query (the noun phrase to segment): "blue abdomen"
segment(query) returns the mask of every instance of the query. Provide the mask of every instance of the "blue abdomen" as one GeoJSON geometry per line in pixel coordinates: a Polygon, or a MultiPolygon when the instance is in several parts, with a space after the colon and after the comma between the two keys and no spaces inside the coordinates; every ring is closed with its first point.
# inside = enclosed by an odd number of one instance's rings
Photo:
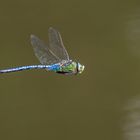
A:
{"type": "Polygon", "coordinates": [[[61,68],[60,64],[52,64],[54,65],[49,65],[47,68],[48,70],[57,72],[57,70],[58,72],[61,68]]]}

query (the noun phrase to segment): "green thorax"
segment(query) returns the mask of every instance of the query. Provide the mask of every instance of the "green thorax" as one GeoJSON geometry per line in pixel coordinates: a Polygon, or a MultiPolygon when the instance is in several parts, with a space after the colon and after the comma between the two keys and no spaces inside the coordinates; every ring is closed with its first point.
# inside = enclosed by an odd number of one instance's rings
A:
{"type": "Polygon", "coordinates": [[[75,62],[71,62],[69,63],[65,65],[65,64],[61,66],[60,71],[60,72],[69,73],[77,73],[77,63],[75,62]]]}

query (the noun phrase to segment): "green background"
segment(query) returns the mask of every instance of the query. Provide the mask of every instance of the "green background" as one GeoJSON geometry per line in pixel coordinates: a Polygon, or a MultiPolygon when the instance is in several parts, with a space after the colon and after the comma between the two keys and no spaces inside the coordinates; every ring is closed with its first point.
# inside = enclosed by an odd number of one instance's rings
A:
{"type": "MultiPolygon", "coordinates": [[[[140,100],[139,96],[140,92],[140,2],[133,0],[70,0],[25,0],[23,1],[17,0],[1,1],[0,6],[0,69],[16,66],[35,64],[40,64],[35,56],[30,43],[30,34],[34,34],[38,36],[47,43],[48,41],[48,29],[50,26],[59,30],[62,36],[65,46],[68,51],[71,58],[85,65],[85,70],[81,75],[73,76],[64,76],[42,70],[34,70],[0,75],[0,139],[3,140],[125,140],[133,140],[137,137],[134,127],[140,119],[138,116],[140,108],[140,100]]],[[[137,127],[136,132],[140,131],[137,127]]]]}

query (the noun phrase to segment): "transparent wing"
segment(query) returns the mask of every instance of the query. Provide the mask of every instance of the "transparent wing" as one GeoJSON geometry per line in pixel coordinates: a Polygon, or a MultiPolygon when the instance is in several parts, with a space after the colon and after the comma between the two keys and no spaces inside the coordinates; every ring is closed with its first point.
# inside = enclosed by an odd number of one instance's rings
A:
{"type": "Polygon", "coordinates": [[[61,62],[61,60],[50,50],[49,49],[44,43],[44,42],[39,39],[39,38],[34,35],[31,35],[31,43],[33,47],[36,57],[38,58],[41,63],[41,64],[48,65],[61,62]]]}
{"type": "Polygon", "coordinates": [[[60,33],[56,30],[54,28],[50,27],[49,30],[49,47],[52,52],[58,57],[62,60],[69,60],[69,56],[64,46],[60,33]]]}

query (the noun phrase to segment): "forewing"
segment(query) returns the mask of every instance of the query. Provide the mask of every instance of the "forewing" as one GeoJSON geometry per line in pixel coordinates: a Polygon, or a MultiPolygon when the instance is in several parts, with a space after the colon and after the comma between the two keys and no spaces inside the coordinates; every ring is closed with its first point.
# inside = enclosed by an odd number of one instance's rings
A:
{"type": "Polygon", "coordinates": [[[48,65],[60,62],[61,60],[52,52],[50,51],[52,50],[49,50],[48,46],[45,45],[43,41],[42,41],[37,37],[35,35],[31,35],[31,43],[33,47],[36,57],[38,58],[42,65],[43,64],[48,65]]]}
{"type": "Polygon", "coordinates": [[[49,30],[49,47],[52,52],[58,57],[62,60],[69,60],[69,56],[64,46],[60,33],[56,30],[54,28],[50,27],[49,30]]]}

